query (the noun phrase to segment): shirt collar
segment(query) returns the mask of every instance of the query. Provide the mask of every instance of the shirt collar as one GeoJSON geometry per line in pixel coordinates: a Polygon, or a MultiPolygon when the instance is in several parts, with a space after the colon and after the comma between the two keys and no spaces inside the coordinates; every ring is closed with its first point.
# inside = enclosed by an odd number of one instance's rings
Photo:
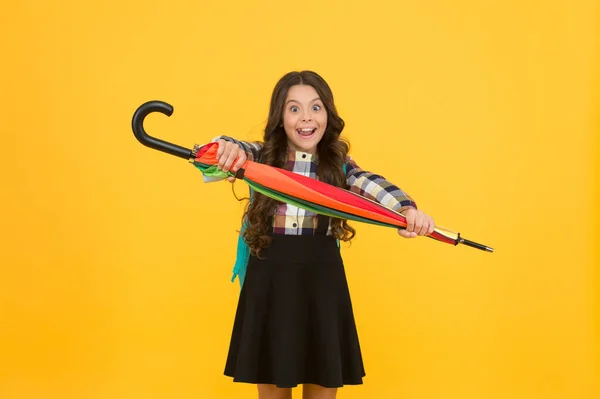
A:
{"type": "Polygon", "coordinates": [[[298,151],[288,147],[288,159],[293,159],[296,161],[300,161],[313,162],[318,163],[318,155],[302,151],[298,151]]]}

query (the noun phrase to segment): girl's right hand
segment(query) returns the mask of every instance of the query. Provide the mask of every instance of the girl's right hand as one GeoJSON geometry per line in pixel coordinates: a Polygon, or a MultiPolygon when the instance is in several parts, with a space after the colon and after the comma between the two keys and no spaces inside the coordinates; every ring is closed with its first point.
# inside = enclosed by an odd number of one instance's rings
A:
{"type": "MultiPolygon", "coordinates": [[[[237,144],[221,139],[217,141],[218,147],[216,157],[218,161],[218,169],[227,172],[230,170],[235,173],[244,163],[247,158],[245,151],[237,144]]],[[[231,176],[226,179],[231,182],[235,182],[235,177],[231,176]]]]}

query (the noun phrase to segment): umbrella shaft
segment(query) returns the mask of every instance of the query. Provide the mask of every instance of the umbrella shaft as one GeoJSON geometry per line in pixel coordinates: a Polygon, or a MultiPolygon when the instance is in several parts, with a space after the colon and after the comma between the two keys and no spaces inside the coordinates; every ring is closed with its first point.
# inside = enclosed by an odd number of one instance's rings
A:
{"type": "Polygon", "coordinates": [[[481,244],[468,240],[465,239],[461,237],[458,239],[458,243],[462,244],[488,252],[492,252],[495,251],[491,248],[481,244]]]}

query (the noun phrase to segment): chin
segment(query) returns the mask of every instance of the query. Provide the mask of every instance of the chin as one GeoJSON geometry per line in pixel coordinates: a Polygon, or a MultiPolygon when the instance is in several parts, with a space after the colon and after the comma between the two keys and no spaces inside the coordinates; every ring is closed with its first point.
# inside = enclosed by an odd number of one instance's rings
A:
{"type": "Polygon", "coordinates": [[[294,134],[288,134],[288,143],[294,148],[298,151],[310,153],[316,153],[318,144],[324,135],[316,133],[312,137],[308,138],[303,137],[294,132],[294,134]]]}
{"type": "Polygon", "coordinates": [[[307,143],[299,142],[301,143],[296,142],[295,144],[294,142],[295,147],[300,151],[305,152],[315,152],[317,147],[317,144],[319,143],[307,143]],[[310,151],[313,150],[315,151],[310,151]]]}

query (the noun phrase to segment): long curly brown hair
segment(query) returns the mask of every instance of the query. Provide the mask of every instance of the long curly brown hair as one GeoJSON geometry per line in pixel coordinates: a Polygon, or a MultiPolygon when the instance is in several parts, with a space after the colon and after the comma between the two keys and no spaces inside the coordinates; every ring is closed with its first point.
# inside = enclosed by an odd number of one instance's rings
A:
{"type": "MultiPolygon", "coordinates": [[[[318,166],[318,176],[320,180],[338,187],[347,188],[347,181],[341,166],[345,163],[349,147],[348,141],[340,137],[345,125],[343,120],[338,114],[335,106],[332,92],[329,86],[323,78],[315,72],[306,70],[298,72],[289,72],[280,79],[274,88],[271,98],[268,120],[264,133],[264,145],[260,152],[260,163],[282,168],[286,162],[288,150],[287,136],[282,125],[283,112],[288,90],[295,85],[310,85],[316,90],[327,112],[327,125],[323,136],[317,146],[318,166]]],[[[248,226],[243,236],[253,255],[258,256],[261,250],[269,245],[271,241],[269,235],[271,217],[274,213],[279,202],[255,191],[253,200],[248,206],[244,216],[248,221],[248,226]]],[[[349,241],[355,236],[355,230],[344,220],[336,218],[331,218],[332,235],[343,241],[349,241]]]]}

